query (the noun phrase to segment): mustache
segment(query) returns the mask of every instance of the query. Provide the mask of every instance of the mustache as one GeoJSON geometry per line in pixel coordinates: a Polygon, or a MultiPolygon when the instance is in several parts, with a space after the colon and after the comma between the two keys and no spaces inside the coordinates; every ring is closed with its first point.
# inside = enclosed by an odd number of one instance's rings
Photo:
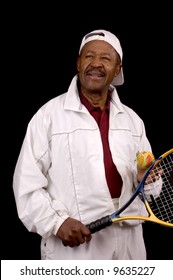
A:
{"type": "Polygon", "coordinates": [[[86,69],[85,73],[89,75],[94,75],[105,76],[105,72],[102,68],[98,67],[91,67],[87,69],[86,69]]]}

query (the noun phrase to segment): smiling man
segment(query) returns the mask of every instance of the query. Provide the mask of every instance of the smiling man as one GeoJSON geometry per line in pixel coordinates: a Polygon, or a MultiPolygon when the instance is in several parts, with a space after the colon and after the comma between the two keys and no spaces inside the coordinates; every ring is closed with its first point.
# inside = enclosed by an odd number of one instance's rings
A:
{"type": "MultiPolygon", "coordinates": [[[[107,260],[116,259],[146,259],[146,252],[142,229],[142,221],[126,221],[114,224],[93,234],[89,230],[86,225],[92,221],[113,213],[128,200],[142,175],[137,169],[136,158],[136,152],[146,150],[151,151],[151,147],[146,135],[144,123],[138,115],[130,108],[121,102],[115,87],[122,85],[124,81],[122,64],[123,56],[121,45],[117,37],[109,31],[99,29],[86,34],[82,40],[77,61],[77,73],[73,78],[67,91],[50,100],[39,109],[29,122],[27,130],[15,169],[13,185],[16,203],[19,217],[29,231],[38,233],[42,237],[41,248],[41,259],[103,259],[107,260]]],[[[129,206],[126,215],[134,214],[139,216],[143,211],[145,214],[145,207],[138,197],[133,204],[129,206]]]]}

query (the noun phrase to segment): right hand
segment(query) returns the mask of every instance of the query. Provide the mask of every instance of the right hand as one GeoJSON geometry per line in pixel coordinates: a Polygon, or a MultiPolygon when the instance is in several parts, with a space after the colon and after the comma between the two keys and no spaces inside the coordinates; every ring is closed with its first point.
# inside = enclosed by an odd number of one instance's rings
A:
{"type": "Polygon", "coordinates": [[[91,240],[92,236],[91,233],[87,227],[78,220],[68,217],[63,223],[57,232],[56,236],[60,239],[61,239],[65,247],[66,246],[73,247],[78,246],[86,242],[87,243],[91,240]]]}

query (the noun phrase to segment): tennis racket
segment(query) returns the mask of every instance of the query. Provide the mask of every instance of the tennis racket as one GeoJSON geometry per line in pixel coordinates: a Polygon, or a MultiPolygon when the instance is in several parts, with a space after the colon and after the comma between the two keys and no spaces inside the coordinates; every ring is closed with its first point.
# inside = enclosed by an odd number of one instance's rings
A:
{"type": "Polygon", "coordinates": [[[90,223],[91,224],[86,225],[92,234],[108,226],[109,226],[113,223],[125,220],[142,220],[159,224],[163,226],[172,227],[173,229],[173,149],[170,149],[155,160],[145,172],[142,179],[139,184],[135,191],[127,202],[119,209],[115,212],[90,223]],[[123,215],[124,210],[134,201],[137,196],[139,196],[143,202],[147,210],[148,216],[127,216],[123,215]]]}

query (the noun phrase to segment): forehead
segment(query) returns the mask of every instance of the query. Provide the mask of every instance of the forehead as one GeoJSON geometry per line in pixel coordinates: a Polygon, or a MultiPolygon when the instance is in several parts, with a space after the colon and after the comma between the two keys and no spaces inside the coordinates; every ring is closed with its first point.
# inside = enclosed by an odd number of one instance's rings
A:
{"type": "Polygon", "coordinates": [[[88,42],[83,46],[82,51],[82,52],[95,51],[93,52],[97,51],[106,53],[116,53],[116,52],[112,45],[105,41],[101,40],[93,40],[88,42]]]}

